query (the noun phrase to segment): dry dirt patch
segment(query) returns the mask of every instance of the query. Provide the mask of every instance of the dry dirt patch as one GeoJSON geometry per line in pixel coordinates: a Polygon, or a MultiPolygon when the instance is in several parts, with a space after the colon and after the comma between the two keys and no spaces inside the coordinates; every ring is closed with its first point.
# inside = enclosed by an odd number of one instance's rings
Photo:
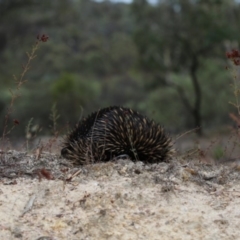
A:
{"type": "Polygon", "coordinates": [[[44,153],[38,159],[33,155],[11,151],[1,155],[0,174],[1,174],[0,191],[0,239],[72,239],[145,239],[206,239],[210,240],[217,239],[240,239],[240,188],[238,167],[219,165],[213,165],[209,166],[185,162],[177,159],[170,163],[162,163],[151,165],[146,165],[140,162],[133,163],[127,160],[119,160],[115,162],[102,163],[76,168],[72,167],[57,155],[44,153]],[[48,181],[48,175],[41,175],[42,168],[55,178],[48,181]]]}

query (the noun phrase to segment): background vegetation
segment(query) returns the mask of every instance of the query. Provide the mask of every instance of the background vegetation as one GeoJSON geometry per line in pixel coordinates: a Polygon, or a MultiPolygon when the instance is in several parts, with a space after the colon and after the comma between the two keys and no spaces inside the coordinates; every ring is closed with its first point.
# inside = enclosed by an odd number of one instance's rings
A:
{"type": "Polygon", "coordinates": [[[132,4],[116,3],[109,1],[97,2],[89,0],[69,0],[49,1],[27,0],[0,0],[0,131],[3,131],[4,120],[11,97],[9,89],[15,89],[13,74],[18,75],[22,72],[21,65],[27,61],[26,51],[30,51],[31,47],[35,42],[38,34],[47,34],[50,38],[39,50],[26,76],[28,81],[21,87],[21,97],[17,99],[13,111],[9,117],[11,125],[16,118],[20,123],[10,134],[14,136],[24,136],[30,118],[32,126],[39,126],[43,129],[42,133],[49,134],[51,122],[49,117],[52,109],[57,109],[59,115],[58,122],[58,127],[65,134],[67,124],[74,125],[81,116],[89,113],[101,107],[112,105],[122,105],[136,109],[160,122],[175,133],[198,126],[202,126],[201,130],[219,129],[225,125],[232,124],[228,114],[235,110],[228,102],[232,100],[231,75],[225,68],[228,63],[226,59],[225,52],[233,48],[237,48],[240,37],[240,5],[237,1],[229,0],[159,0],[157,4],[153,5],[144,0],[135,0],[132,4]]]}

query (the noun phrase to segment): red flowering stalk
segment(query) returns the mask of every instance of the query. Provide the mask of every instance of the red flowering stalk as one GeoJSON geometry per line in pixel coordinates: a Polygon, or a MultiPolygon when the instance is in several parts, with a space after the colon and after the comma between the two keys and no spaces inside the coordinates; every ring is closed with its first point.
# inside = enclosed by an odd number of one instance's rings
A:
{"type": "Polygon", "coordinates": [[[49,36],[45,35],[46,34],[40,35],[38,33],[37,38],[38,40],[43,42],[47,42],[49,38],[49,36]]]}
{"type": "Polygon", "coordinates": [[[33,46],[30,53],[26,52],[28,58],[26,64],[24,65],[22,65],[22,72],[19,77],[16,77],[14,74],[13,77],[15,81],[16,87],[13,91],[12,89],[9,90],[11,94],[11,101],[7,109],[7,112],[5,116],[4,128],[1,139],[0,140],[4,139],[13,129],[15,126],[19,125],[19,121],[18,120],[14,120],[13,122],[13,126],[9,129],[8,124],[10,115],[11,115],[13,111],[13,107],[16,100],[18,98],[22,95],[20,95],[20,87],[28,81],[25,78],[26,73],[27,73],[30,68],[30,64],[32,61],[36,56],[35,54],[39,47],[39,44],[42,42],[47,42],[49,38],[47,35],[43,34],[44,35],[37,35],[37,40],[33,46]]]}
{"type": "MultiPolygon", "coordinates": [[[[233,86],[233,91],[235,98],[235,103],[231,102],[228,103],[232,104],[235,108],[236,106],[239,116],[240,114],[240,99],[239,101],[240,89],[239,73],[238,69],[234,68],[233,68],[231,72],[232,74],[233,81],[232,88],[233,86]]],[[[226,53],[226,57],[233,63],[233,66],[239,67],[240,65],[240,51],[235,49],[232,49],[232,50],[226,53]]]]}
{"type": "Polygon", "coordinates": [[[240,51],[238,50],[233,49],[233,50],[230,51],[226,53],[227,58],[231,60],[235,66],[239,66],[240,64],[240,51]]]}

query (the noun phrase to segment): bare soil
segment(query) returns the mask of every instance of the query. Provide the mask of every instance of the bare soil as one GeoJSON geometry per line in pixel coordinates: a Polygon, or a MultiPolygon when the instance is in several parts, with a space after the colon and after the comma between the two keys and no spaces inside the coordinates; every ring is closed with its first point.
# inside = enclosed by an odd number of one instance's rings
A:
{"type": "Polygon", "coordinates": [[[9,151],[0,153],[0,239],[48,240],[69,239],[67,240],[118,239],[130,240],[139,239],[159,239],[186,240],[195,239],[213,240],[240,239],[240,168],[238,162],[231,164],[218,164],[207,161],[192,160],[188,161],[178,157],[169,163],[162,163],[150,165],[121,159],[113,162],[92,164],[77,168],[71,166],[57,155],[48,153],[34,154],[28,154],[24,152],[9,151]]]}

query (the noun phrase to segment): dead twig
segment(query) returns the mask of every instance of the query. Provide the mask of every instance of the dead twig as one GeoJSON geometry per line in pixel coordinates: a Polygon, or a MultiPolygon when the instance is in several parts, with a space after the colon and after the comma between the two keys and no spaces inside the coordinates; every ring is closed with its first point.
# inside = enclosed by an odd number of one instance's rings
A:
{"type": "Polygon", "coordinates": [[[27,212],[31,210],[33,205],[36,198],[36,195],[35,194],[31,196],[31,197],[25,206],[23,212],[20,216],[21,217],[23,217],[27,212]]]}

